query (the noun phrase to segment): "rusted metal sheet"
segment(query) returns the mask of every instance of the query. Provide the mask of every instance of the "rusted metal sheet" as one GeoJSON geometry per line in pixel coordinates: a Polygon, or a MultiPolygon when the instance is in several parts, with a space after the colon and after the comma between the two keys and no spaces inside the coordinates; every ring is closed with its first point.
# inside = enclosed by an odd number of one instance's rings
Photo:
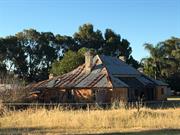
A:
{"type": "Polygon", "coordinates": [[[81,102],[89,103],[93,103],[94,101],[93,95],[94,97],[92,89],[77,89],[79,90],[75,90],[74,93],[74,98],[75,102],[76,102],[83,103],[81,102]]]}
{"type": "Polygon", "coordinates": [[[126,77],[132,77],[131,75],[135,75],[133,77],[134,77],[143,84],[146,85],[150,84],[157,85],[165,85],[163,82],[155,80],[145,76],[135,69],[117,58],[101,55],[103,56],[96,55],[93,59],[93,67],[91,71],[92,72],[87,73],[85,70],[85,64],[82,65],[70,72],[61,76],[56,77],[38,83],[34,85],[33,86],[34,89],[42,87],[47,88],[57,88],[55,87],[62,88],[79,88],[104,87],[121,88],[130,86],[127,83],[120,79],[118,78],[122,75],[126,74],[126,77]]]}
{"type": "MultiPolygon", "coordinates": [[[[111,77],[108,72],[104,65],[100,59],[99,56],[95,56],[93,60],[93,67],[91,72],[89,73],[88,74],[85,70],[85,66],[84,64],[80,66],[74,70],[68,73],[61,76],[55,77],[51,79],[46,80],[38,83],[39,84],[34,85],[34,89],[41,88],[80,88],[102,87],[113,87],[111,81],[114,79],[110,79],[111,77]]],[[[118,81],[117,85],[119,85],[116,87],[128,87],[123,82],[116,80],[118,81]]]]}

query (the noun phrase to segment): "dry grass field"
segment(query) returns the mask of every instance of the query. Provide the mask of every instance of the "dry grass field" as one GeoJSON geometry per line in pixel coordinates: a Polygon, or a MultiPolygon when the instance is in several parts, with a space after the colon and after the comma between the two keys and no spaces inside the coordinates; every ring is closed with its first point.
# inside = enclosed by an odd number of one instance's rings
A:
{"type": "Polygon", "coordinates": [[[167,100],[170,101],[180,101],[180,96],[170,96],[172,97],[168,97],[167,100]]]}
{"type": "Polygon", "coordinates": [[[149,135],[156,134],[176,134],[176,135],[180,134],[180,108],[166,109],[155,109],[141,108],[139,112],[135,109],[121,109],[99,110],[65,110],[57,108],[51,109],[40,108],[38,109],[29,109],[21,111],[8,111],[3,114],[0,118],[0,134],[4,134],[8,133],[13,134],[20,134],[24,133],[33,134],[57,134],[61,133],[72,134],[85,134],[89,133],[93,134],[141,134],[151,134],[149,135]]]}

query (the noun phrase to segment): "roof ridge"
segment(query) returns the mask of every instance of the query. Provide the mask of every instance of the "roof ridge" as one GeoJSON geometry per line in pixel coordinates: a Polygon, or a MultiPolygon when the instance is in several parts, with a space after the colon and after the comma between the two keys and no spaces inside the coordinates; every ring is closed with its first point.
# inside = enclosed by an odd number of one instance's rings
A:
{"type": "Polygon", "coordinates": [[[97,56],[101,62],[103,66],[106,76],[107,80],[109,80],[111,87],[113,87],[113,83],[111,77],[110,78],[110,73],[109,73],[107,68],[105,64],[103,64],[103,60],[101,59],[101,55],[97,55],[97,56]]]}
{"type": "MultiPolygon", "coordinates": [[[[106,64],[103,64],[103,59],[101,57],[106,55],[103,55],[99,56],[99,57],[101,61],[104,66],[105,70],[107,73],[107,78],[111,84],[112,87],[115,87],[115,85],[113,81],[113,80],[115,77],[111,74],[106,66],[106,64]]],[[[117,80],[121,83],[122,83],[126,86],[128,86],[126,83],[120,80],[117,80]]],[[[108,56],[108,57],[112,57],[113,58],[112,56],[108,56]]]]}

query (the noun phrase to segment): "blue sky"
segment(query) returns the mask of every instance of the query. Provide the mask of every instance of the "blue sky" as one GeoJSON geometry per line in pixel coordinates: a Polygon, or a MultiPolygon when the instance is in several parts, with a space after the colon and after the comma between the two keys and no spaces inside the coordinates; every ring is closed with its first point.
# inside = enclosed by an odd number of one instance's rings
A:
{"type": "Polygon", "coordinates": [[[0,37],[4,37],[10,35],[12,35],[24,29],[33,28],[39,31],[50,31],[56,34],[67,35],[71,36],[77,31],[79,26],[85,23],[92,23],[96,29],[100,29],[103,33],[106,28],[111,28],[122,37],[130,41],[133,52],[132,54],[135,59],[139,60],[144,57],[148,56],[148,52],[144,50],[143,45],[145,42],[149,42],[155,44],[166,39],[170,38],[171,36],[180,37],[180,0],[0,0],[0,37]]]}

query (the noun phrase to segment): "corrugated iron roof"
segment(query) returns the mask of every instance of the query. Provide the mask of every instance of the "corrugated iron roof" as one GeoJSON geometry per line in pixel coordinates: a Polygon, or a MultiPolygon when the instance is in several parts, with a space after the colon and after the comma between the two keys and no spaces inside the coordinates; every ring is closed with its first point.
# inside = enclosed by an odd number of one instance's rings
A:
{"type": "Polygon", "coordinates": [[[119,79],[121,80],[127,84],[128,84],[129,87],[139,89],[139,88],[143,88],[144,87],[143,83],[140,82],[137,78],[133,77],[128,77],[130,78],[126,77],[120,77],[119,79]]]}
{"type": "Polygon", "coordinates": [[[168,86],[168,84],[160,80],[155,80],[155,79],[151,77],[145,76],[147,78],[152,81],[157,85],[164,86],[168,86]]]}
{"type": "MultiPolygon", "coordinates": [[[[103,87],[107,87],[112,88],[113,86],[112,84],[105,66],[104,65],[101,61],[98,55],[96,55],[93,59],[93,66],[92,71],[88,73],[88,72],[85,71],[85,66],[84,64],[80,66],[74,70],[68,73],[61,76],[54,77],[54,78],[43,81],[38,83],[34,88],[40,88],[44,87],[51,88],[55,87],[64,88],[82,88],[103,87]]],[[[127,85],[119,80],[119,81],[116,82],[116,86],[119,87],[127,87],[127,85]]],[[[113,78],[112,80],[114,80],[113,78]]]]}
{"type": "Polygon", "coordinates": [[[136,78],[136,79],[142,83],[144,85],[153,85],[154,83],[154,82],[148,79],[147,79],[142,75],[136,78]]]}
{"type": "Polygon", "coordinates": [[[115,57],[108,56],[102,55],[101,54],[100,59],[101,59],[103,63],[106,67],[109,73],[110,73],[114,75],[140,75],[140,72],[136,70],[136,69],[131,66],[130,66],[121,60],[115,57]]]}
{"type": "Polygon", "coordinates": [[[85,68],[85,64],[82,65],[70,72],[63,75],[52,78],[38,83],[33,85],[33,89],[45,87],[48,88],[56,88],[54,87],[63,88],[91,88],[106,87],[110,88],[117,87],[129,87],[128,83],[124,82],[126,81],[121,80],[121,75],[133,76],[134,77],[140,82],[144,85],[152,84],[161,85],[165,85],[163,82],[151,79],[150,77],[150,79],[144,75],[134,68],[125,63],[121,60],[120,59],[108,56],[100,55],[102,56],[97,55],[93,57],[93,67],[91,71],[92,72],[86,72],[85,68]]]}

